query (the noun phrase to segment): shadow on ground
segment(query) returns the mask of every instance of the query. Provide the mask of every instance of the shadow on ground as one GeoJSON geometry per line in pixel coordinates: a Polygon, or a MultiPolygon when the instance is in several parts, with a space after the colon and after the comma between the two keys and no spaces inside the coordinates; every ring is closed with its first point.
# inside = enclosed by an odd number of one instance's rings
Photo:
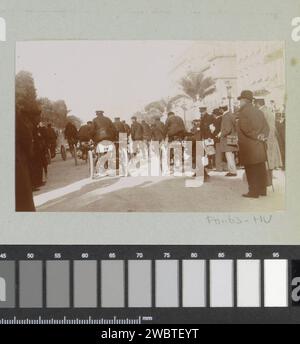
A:
{"type": "MultiPolygon", "coordinates": [[[[262,197],[258,199],[245,199],[240,196],[247,191],[247,185],[243,178],[243,171],[240,170],[237,178],[226,178],[223,173],[212,172],[210,182],[204,184],[200,187],[190,188],[185,186],[185,181],[189,178],[179,177],[135,177],[103,179],[98,181],[87,181],[86,185],[80,185],[76,191],[67,193],[56,198],[54,193],[51,200],[42,203],[37,210],[47,212],[97,212],[270,212],[284,210],[284,174],[280,171],[276,171],[274,180],[275,192],[270,189],[267,197],[262,197]]],[[[37,197],[43,197],[42,193],[37,197]]]]}

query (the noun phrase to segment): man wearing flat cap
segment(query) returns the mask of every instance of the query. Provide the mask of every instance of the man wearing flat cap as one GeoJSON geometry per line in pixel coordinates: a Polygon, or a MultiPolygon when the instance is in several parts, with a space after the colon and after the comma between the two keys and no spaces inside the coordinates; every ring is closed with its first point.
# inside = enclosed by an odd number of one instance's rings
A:
{"type": "Polygon", "coordinates": [[[253,104],[254,97],[252,92],[248,90],[244,90],[238,99],[240,102],[240,108],[237,127],[239,139],[240,161],[245,168],[249,189],[248,193],[244,194],[243,197],[250,198],[256,198],[267,195],[267,176],[266,163],[267,159],[266,148],[266,139],[269,134],[269,127],[264,116],[263,112],[256,108],[253,104]]]}

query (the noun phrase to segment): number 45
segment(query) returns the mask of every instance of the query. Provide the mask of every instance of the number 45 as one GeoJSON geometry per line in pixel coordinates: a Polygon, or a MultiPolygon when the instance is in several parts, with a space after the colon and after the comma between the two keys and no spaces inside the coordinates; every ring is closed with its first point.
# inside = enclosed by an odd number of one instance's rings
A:
{"type": "Polygon", "coordinates": [[[300,17],[297,17],[292,20],[292,26],[295,27],[292,32],[292,40],[296,42],[299,42],[300,40],[300,17]]]}

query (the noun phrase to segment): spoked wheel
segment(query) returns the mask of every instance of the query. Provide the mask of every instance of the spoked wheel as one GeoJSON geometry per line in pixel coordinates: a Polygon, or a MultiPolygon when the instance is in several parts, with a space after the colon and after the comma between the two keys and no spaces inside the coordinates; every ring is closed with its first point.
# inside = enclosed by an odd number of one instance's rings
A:
{"type": "Polygon", "coordinates": [[[88,159],[87,159],[89,166],[89,170],[90,178],[92,179],[94,175],[94,164],[93,153],[90,149],[88,152],[88,159]]]}
{"type": "Polygon", "coordinates": [[[66,155],[66,150],[64,146],[62,144],[61,149],[61,156],[64,161],[66,161],[67,156],[66,155]]]}

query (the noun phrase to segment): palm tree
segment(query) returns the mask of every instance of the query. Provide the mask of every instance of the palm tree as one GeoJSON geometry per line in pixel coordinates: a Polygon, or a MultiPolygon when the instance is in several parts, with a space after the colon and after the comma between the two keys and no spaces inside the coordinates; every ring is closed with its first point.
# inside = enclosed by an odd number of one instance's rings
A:
{"type": "Polygon", "coordinates": [[[156,110],[162,114],[164,113],[167,106],[167,102],[163,99],[156,101],[154,101],[145,106],[145,111],[147,112],[151,112],[152,110],[156,110]]]}
{"type": "Polygon", "coordinates": [[[162,116],[164,112],[168,112],[171,111],[173,104],[177,102],[179,100],[183,98],[184,99],[190,99],[190,97],[184,94],[179,94],[171,98],[158,100],[159,101],[154,101],[145,106],[145,111],[146,113],[150,113],[153,111],[158,111],[162,116]]]}
{"type": "Polygon", "coordinates": [[[182,87],[183,92],[188,96],[195,102],[197,101],[201,101],[207,96],[214,93],[216,90],[216,88],[214,80],[210,77],[204,77],[203,73],[188,72],[188,74],[180,80],[180,84],[182,87]]]}
{"type": "Polygon", "coordinates": [[[168,100],[166,108],[167,112],[171,111],[173,104],[177,102],[178,100],[183,99],[190,99],[190,97],[184,94],[179,94],[173,97],[168,100]]]}

